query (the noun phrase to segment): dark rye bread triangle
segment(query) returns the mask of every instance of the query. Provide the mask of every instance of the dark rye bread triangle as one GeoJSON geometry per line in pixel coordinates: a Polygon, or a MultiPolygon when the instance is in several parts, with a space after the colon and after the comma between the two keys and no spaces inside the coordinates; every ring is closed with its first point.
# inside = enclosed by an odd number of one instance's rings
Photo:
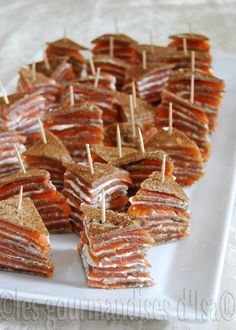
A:
{"type": "Polygon", "coordinates": [[[189,201],[188,197],[183,190],[180,185],[173,180],[173,179],[166,177],[165,178],[164,182],[162,182],[161,176],[161,172],[153,172],[149,177],[141,183],[141,188],[144,189],[152,191],[156,191],[162,193],[171,194],[184,201],[189,201]]]}
{"type": "Polygon", "coordinates": [[[89,91],[97,93],[105,94],[104,95],[109,97],[115,98],[116,94],[116,92],[112,91],[102,87],[96,87],[92,85],[89,85],[81,83],[78,82],[78,79],[75,79],[75,81],[73,84],[73,80],[68,83],[67,86],[72,85],[74,86],[74,92],[76,95],[76,87],[78,87],[82,90],[89,91]]]}
{"type": "Polygon", "coordinates": [[[110,210],[106,210],[106,221],[102,224],[102,212],[101,208],[96,208],[92,206],[86,204],[82,204],[81,209],[84,215],[84,219],[89,237],[93,236],[94,237],[116,229],[126,228],[130,227],[131,228],[139,228],[139,222],[134,218],[130,216],[126,213],[120,213],[110,210]]]}
{"type": "Polygon", "coordinates": [[[174,40],[179,39],[184,39],[184,38],[188,40],[188,39],[192,40],[201,41],[207,41],[209,40],[208,37],[205,36],[200,34],[192,33],[178,33],[180,34],[170,35],[169,38],[174,40]]]}
{"type": "Polygon", "coordinates": [[[69,49],[74,50],[87,50],[89,49],[75,42],[70,39],[66,38],[62,38],[57,40],[56,40],[52,42],[47,42],[48,45],[53,46],[59,48],[69,49]]]}
{"type": "Polygon", "coordinates": [[[48,231],[44,224],[42,219],[35,206],[31,199],[27,197],[22,199],[21,209],[18,212],[18,198],[10,198],[6,200],[0,201],[0,220],[3,220],[24,228],[38,232],[41,234],[49,236],[48,231]]]}
{"type": "MultiPolygon", "coordinates": [[[[207,72],[206,72],[199,70],[195,70],[194,72],[195,80],[199,80],[219,84],[222,86],[222,90],[220,91],[223,91],[225,86],[224,80],[221,79],[207,72]]],[[[191,69],[182,69],[183,68],[180,69],[175,71],[170,75],[168,83],[169,82],[176,82],[184,80],[191,80],[191,77],[193,73],[191,69]]]]}
{"type": "Polygon", "coordinates": [[[104,34],[92,40],[91,43],[97,43],[103,41],[109,41],[111,37],[115,40],[113,41],[118,41],[125,42],[133,44],[137,44],[137,42],[135,40],[124,34],[104,34]]]}
{"type": "MultiPolygon", "coordinates": [[[[131,163],[136,162],[143,160],[158,160],[162,161],[165,152],[161,150],[155,150],[157,151],[144,152],[146,153],[137,152],[124,156],[116,161],[115,163],[114,161],[114,166],[120,167],[131,163]]],[[[171,158],[167,156],[166,158],[166,162],[170,164],[173,164],[171,158]]]]}
{"type": "Polygon", "coordinates": [[[41,140],[36,143],[27,150],[23,155],[24,156],[32,156],[43,157],[55,160],[62,163],[62,164],[66,166],[68,164],[73,163],[73,161],[68,151],[61,141],[60,141],[58,137],[48,130],[45,130],[45,131],[47,142],[46,144],[41,140]]]}
{"type": "Polygon", "coordinates": [[[80,105],[80,104],[73,107],[69,107],[67,108],[63,107],[55,108],[43,115],[43,120],[49,119],[54,117],[64,115],[71,114],[79,112],[90,113],[94,113],[100,115],[102,115],[102,111],[99,107],[94,104],[90,102],[84,102],[84,103],[80,105]]]}
{"type": "MultiPolygon", "coordinates": [[[[132,125],[130,122],[123,122],[119,123],[119,124],[121,135],[121,140],[123,136],[132,136],[133,132],[132,125]]],[[[115,124],[111,124],[105,127],[105,136],[106,134],[108,135],[115,136],[115,140],[116,138],[116,131],[117,123],[113,123],[115,124]]],[[[137,131],[139,127],[140,128],[144,130],[149,127],[150,127],[150,125],[146,127],[140,123],[136,123],[135,126],[137,131]]]]}
{"type": "MultiPolygon", "coordinates": [[[[157,54],[156,59],[158,61],[165,61],[170,59],[173,60],[189,61],[190,64],[191,62],[191,52],[189,52],[186,54],[184,54],[182,50],[179,50],[174,47],[166,47],[166,50],[165,50],[159,54],[157,54]]],[[[211,55],[207,52],[203,52],[197,51],[195,53],[195,61],[200,63],[202,62],[206,62],[206,63],[209,67],[211,64],[212,59],[211,55]]]]}
{"type": "Polygon", "coordinates": [[[20,68],[19,71],[19,75],[26,81],[28,85],[32,86],[47,85],[56,85],[57,83],[52,79],[42,73],[36,72],[35,75],[35,81],[33,80],[32,71],[32,70],[28,68],[29,69],[24,68],[20,68]]]}
{"type": "MultiPolygon", "coordinates": [[[[94,145],[92,148],[92,152],[99,156],[101,159],[108,163],[113,163],[119,159],[118,148],[116,147],[105,146],[99,145],[94,145]]],[[[127,155],[131,153],[135,153],[136,151],[134,148],[122,147],[122,154],[123,156],[127,155]]]]}
{"type": "Polygon", "coordinates": [[[11,183],[15,183],[15,182],[30,178],[44,178],[47,182],[50,178],[50,175],[48,171],[40,169],[29,169],[31,170],[27,170],[26,173],[20,172],[10,175],[0,178],[0,187],[2,187],[7,184],[11,183]]]}
{"type": "Polygon", "coordinates": [[[68,172],[73,173],[74,177],[79,177],[82,182],[86,185],[90,186],[91,187],[97,187],[100,183],[113,178],[114,177],[119,177],[119,175],[125,176],[129,177],[129,173],[127,171],[117,168],[110,164],[98,163],[94,162],[96,163],[93,163],[94,170],[94,174],[91,174],[88,164],[84,163],[80,163],[71,165],[67,168],[68,172]]]}
{"type": "Polygon", "coordinates": [[[118,66],[124,69],[129,69],[130,67],[130,65],[126,62],[123,60],[118,58],[112,57],[105,55],[96,55],[92,57],[95,64],[98,63],[102,63],[114,65],[118,66]]]}
{"type": "MultiPolygon", "coordinates": [[[[137,104],[137,108],[135,110],[135,116],[137,120],[139,116],[146,116],[150,115],[151,116],[155,116],[156,112],[156,111],[155,107],[154,107],[147,102],[138,98],[136,100],[137,104]]],[[[131,116],[129,96],[125,93],[120,92],[116,92],[116,94],[121,104],[122,110],[121,110],[127,120],[131,120],[131,116]]]]}
{"type": "Polygon", "coordinates": [[[148,77],[154,73],[155,73],[155,77],[156,76],[158,69],[160,72],[160,81],[163,77],[163,72],[171,72],[173,68],[173,64],[157,63],[149,61],[147,64],[147,68],[145,70],[142,65],[143,64],[140,64],[136,67],[131,69],[129,72],[130,78],[134,77],[133,78],[139,81],[141,81],[146,78],[146,75],[148,77]]]}
{"type": "Polygon", "coordinates": [[[172,129],[172,134],[169,134],[169,130],[161,129],[162,128],[158,129],[156,134],[146,143],[146,150],[152,150],[161,149],[166,147],[191,148],[195,149],[195,152],[199,159],[200,160],[202,160],[201,152],[195,142],[189,138],[187,136],[185,133],[175,128],[172,129]]]}

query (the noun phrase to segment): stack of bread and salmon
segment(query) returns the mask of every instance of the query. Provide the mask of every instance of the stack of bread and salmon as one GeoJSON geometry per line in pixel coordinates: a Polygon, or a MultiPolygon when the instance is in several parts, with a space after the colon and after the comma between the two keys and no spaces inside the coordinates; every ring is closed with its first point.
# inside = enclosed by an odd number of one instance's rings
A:
{"type": "Polygon", "coordinates": [[[141,44],[125,34],[104,34],[93,40],[91,50],[68,38],[64,38],[48,43],[42,60],[20,69],[15,93],[8,96],[3,86],[0,104],[0,270],[5,271],[23,272],[32,275],[53,276],[54,265],[50,258],[50,235],[65,233],[78,235],[78,250],[89,286],[108,289],[150,286],[154,283],[150,270],[151,266],[148,260],[148,250],[154,246],[179,240],[189,236],[191,219],[189,201],[184,189],[195,184],[203,177],[205,165],[210,155],[210,138],[217,128],[217,121],[225,86],[223,80],[213,74],[210,42],[206,36],[192,33],[171,35],[169,45],[141,44]]]}

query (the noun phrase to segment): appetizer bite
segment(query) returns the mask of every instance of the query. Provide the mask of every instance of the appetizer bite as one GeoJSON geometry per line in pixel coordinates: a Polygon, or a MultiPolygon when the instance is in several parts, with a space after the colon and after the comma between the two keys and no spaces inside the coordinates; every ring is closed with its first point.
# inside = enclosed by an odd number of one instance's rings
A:
{"type": "Polygon", "coordinates": [[[128,200],[127,191],[129,186],[132,182],[128,172],[108,164],[95,163],[91,166],[87,164],[78,164],[80,163],[68,166],[65,176],[65,180],[63,193],[66,197],[68,204],[72,207],[72,212],[71,216],[73,228],[76,232],[80,231],[82,225],[81,220],[81,204],[85,203],[96,206],[99,206],[101,202],[101,193],[103,190],[107,197],[106,200],[106,209],[122,209],[127,204],[128,200]]]}
{"type": "Polygon", "coordinates": [[[26,273],[27,274],[48,277],[52,276],[54,268],[52,263],[50,260],[50,252],[49,233],[43,222],[41,217],[34,205],[33,201],[29,198],[24,198],[20,200],[17,198],[10,198],[0,202],[0,270],[12,272],[26,273]]]}
{"type": "Polygon", "coordinates": [[[130,198],[131,205],[128,210],[129,215],[142,219],[145,223],[143,227],[153,238],[156,244],[160,244],[170,242],[188,236],[190,229],[190,222],[189,201],[187,196],[182,189],[181,186],[170,177],[165,176],[159,172],[154,172],[151,176],[141,183],[141,186],[136,195],[130,198]]]}
{"type": "Polygon", "coordinates": [[[82,236],[81,243],[79,246],[79,250],[86,274],[87,282],[88,286],[107,289],[114,289],[134,287],[143,287],[153,285],[153,280],[150,274],[150,265],[147,259],[147,254],[148,250],[154,243],[151,237],[142,227],[140,222],[124,213],[120,213],[109,210],[105,212],[105,219],[103,219],[102,210],[86,205],[82,205],[84,229],[82,236]]]}
{"type": "Polygon", "coordinates": [[[53,133],[48,130],[45,130],[45,139],[44,141],[41,139],[28,149],[23,155],[25,163],[28,169],[35,169],[37,168],[47,170],[50,174],[50,178],[53,184],[58,190],[62,190],[64,183],[64,175],[66,168],[69,164],[74,163],[68,151],[60,140],[53,133]]]}

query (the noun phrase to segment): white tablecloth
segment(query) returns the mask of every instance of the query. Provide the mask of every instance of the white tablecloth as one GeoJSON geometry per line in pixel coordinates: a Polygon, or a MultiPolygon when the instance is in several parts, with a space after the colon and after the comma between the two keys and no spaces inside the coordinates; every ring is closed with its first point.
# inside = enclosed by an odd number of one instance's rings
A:
{"type": "MultiPolygon", "coordinates": [[[[140,41],[149,42],[149,32],[152,31],[154,43],[165,44],[169,34],[188,31],[190,25],[193,32],[206,34],[210,37],[215,51],[236,54],[236,6],[233,1],[227,0],[223,1],[211,0],[166,0],[161,1],[149,0],[45,0],[38,1],[34,0],[0,0],[0,32],[1,36],[0,53],[0,79],[5,85],[14,76],[20,66],[30,62],[39,49],[44,47],[46,42],[63,36],[64,30],[67,36],[85,45],[89,45],[89,40],[102,33],[115,31],[114,18],[117,18],[119,31],[130,35],[140,41]]],[[[189,323],[148,321],[138,320],[132,321],[128,318],[90,313],[83,311],[77,314],[69,310],[64,310],[37,305],[30,305],[0,300],[0,329],[72,329],[103,329],[107,327],[114,329],[174,329],[178,330],[197,329],[236,329],[236,323],[223,320],[206,324],[189,323]]],[[[236,210],[234,213],[229,238],[221,287],[221,292],[228,290],[236,297],[236,210]]],[[[236,120],[236,116],[231,120],[236,120]]]]}

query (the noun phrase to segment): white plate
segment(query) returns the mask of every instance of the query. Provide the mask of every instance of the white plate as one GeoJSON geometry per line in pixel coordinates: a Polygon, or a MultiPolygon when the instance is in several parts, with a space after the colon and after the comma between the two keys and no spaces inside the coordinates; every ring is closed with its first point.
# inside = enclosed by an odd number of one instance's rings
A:
{"type": "Polygon", "coordinates": [[[235,127],[236,113],[235,105],[236,77],[235,57],[217,57],[215,61],[215,75],[226,79],[227,91],[220,114],[219,125],[217,131],[212,137],[212,152],[210,160],[207,165],[205,177],[188,192],[191,197],[192,227],[191,237],[178,242],[153,248],[150,253],[149,258],[153,266],[152,273],[156,283],[154,287],[139,289],[126,289],[112,290],[94,289],[87,287],[83,270],[77,248],[78,239],[74,234],[56,235],[51,236],[52,248],[52,259],[55,266],[55,273],[53,277],[48,279],[25,275],[0,272],[0,293],[4,296],[15,299],[83,309],[101,311],[132,316],[144,317],[148,319],[166,319],[175,318],[196,319],[200,320],[206,318],[212,308],[209,304],[211,300],[217,301],[222,270],[234,199],[235,185],[235,167],[236,131],[235,127]],[[199,307],[202,302],[202,308],[199,307]]]}

